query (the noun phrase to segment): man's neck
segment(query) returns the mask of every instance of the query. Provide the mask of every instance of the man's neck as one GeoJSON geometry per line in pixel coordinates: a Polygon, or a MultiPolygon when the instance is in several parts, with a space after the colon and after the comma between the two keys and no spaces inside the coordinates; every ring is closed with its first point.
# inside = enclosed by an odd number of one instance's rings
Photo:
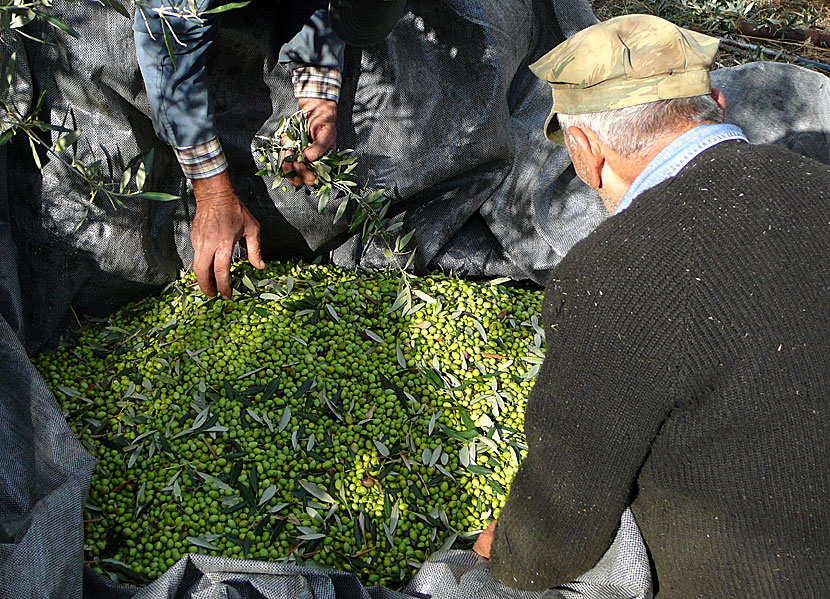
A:
{"type": "Polygon", "coordinates": [[[694,128],[702,125],[713,124],[709,122],[703,123],[688,123],[661,136],[659,140],[645,152],[636,156],[624,157],[611,150],[605,157],[616,176],[617,180],[610,193],[603,195],[603,200],[609,213],[613,213],[628,190],[640,174],[657,155],[677,138],[694,128]]]}

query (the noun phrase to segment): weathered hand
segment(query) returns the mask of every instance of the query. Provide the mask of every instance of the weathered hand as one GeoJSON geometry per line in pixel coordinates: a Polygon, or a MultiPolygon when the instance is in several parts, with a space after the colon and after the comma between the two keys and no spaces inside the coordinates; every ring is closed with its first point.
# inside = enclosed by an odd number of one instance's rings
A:
{"type": "Polygon", "coordinates": [[[483,558],[488,559],[490,558],[490,552],[497,520],[493,520],[484,531],[481,532],[473,547],[473,551],[483,558]]]}
{"type": "Polygon", "coordinates": [[[216,289],[225,299],[231,296],[230,278],[230,270],[233,248],[238,241],[245,237],[249,260],[254,267],[262,270],[265,266],[261,257],[259,235],[260,225],[238,198],[233,189],[228,174],[224,172],[216,176],[204,179],[196,179],[192,181],[197,203],[197,208],[192,227],[191,238],[195,254],[193,266],[201,289],[208,297],[216,296],[216,289]]]}
{"type": "MultiPolygon", "coordinates": [[[[333,101],[316,98],[298,98],[299,110],[305,113],[308,120],[309,132],[312,145],[303,152],[303,161],[312,162],[323,156],[325,152],[335,147],[336,137],[337,103],[333,101]]],[[[294,170],[295,176],[287,180],[296,187],[305,184],[311,186],[315,184],[315,175],[301,160],[283,163],[283,172],[288,173],[294,170]]],[[[285,154],[293,154],[288,149],[285,154]]],[[[283,144],[287,141],[284,137],[283,144]]]]}

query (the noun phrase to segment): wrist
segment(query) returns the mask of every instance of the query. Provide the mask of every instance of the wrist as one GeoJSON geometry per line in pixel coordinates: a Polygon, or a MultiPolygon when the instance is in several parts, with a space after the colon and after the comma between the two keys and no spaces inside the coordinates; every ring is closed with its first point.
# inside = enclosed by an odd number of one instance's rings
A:
{"type": "Polygon", "coordinates": [[[308,114],[312,113],[321,115],[326,114],[336,115],[337,111],[337,102],[332,100],[310,97],[301,97],[297,99],[299,110],[308,114]]]}
{"type": "Polygon", "coordinates": [[[198,208],[198,206],[210,205],[214,206],[219,205],[236,205],[240,202],[234,191],[227,170],[211,177],[191,180],[198,208]]]}

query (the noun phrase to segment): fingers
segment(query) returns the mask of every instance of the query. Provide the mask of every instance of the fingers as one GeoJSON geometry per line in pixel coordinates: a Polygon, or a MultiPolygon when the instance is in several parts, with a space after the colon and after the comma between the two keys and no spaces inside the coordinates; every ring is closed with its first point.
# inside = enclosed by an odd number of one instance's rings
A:
{"type": "Polygon", "coordinates": [[[334,148],[336,141],[336,127],[334,122],[322,120],[312,124],[311,131],[313,142],[303,153],[304,162],[313,162],[320,159],[325,153],[334,148]]]}
{"type": "MultiPolygon", "coordinates": [[[[287,149],[282,151],[282,156],[284,160],[282,167],[283,174],[290,184],[294,185],[296,187],[303,184],[303,178],[298,174],[297,169],[298,168],[306,170],[304,165],[299,161],[289,160],[285,160],[285,158],[294,156],[294,151],[287,149]]],[[[281,139],[281,145],[286,145],[291,142],[288,137],[284,136],[281,139]]]]}
{"type": "MultiPolygon", "coordinates": [[[[284,175],[289,182],[296,187],[304,184],[312,187],[316,182],[316,177],[312,170],[307,167],[301,160],[284,161],[282,168],[284,175]]],[[[286,155],[293,155],[293,151],[289,150],[285,150],[286,155]]]]}
{"type": "Polygon", "coordinates": [[[223,298],[227,299],[231,297],[230,272],[232,257],[232,251],[233,247],[225,247],[218,248],[214,256],[213,267],[216,283],[216,287],[223,298]]]}
{"type": "Polygon", "coordinates": [[[295,186],[304,184],[310,187],[316,184],[316,174],[301,161],[297,161],[293,163],[295,172],[297,176],[293,179],[288,180],[295,186]]]}
{"type": "Polygon", "coordinates": [[[484,531],[481,532],[473,547],[473,551],[485,559],[489,559],[494,535],[494,532],[497,520],[493,520],[484,531]]]}
{"type": "Polygon", "coordinates": [[[195,251],[193,267],[201,291],[208,297],[214,297],[216,294],[216,289],[214,285],[213,271],[214,255],[214,251],[206,251],[196,245],[197,241],[192,238],[194,245],[195,251]]]}
{"type": "Polygon", "coordinates": [[[230,283],[230,268],[232,256],[232,247],[216,247],[201,245],[195,251],[193,268],[200,288],[205,295],[212,298],[216,296],[218,287],[219,293],[226,299],[231,296],[230,283]]]}
{"type": "MultiPolygon", "coordinates": [[[[230,274],[233,252],[233,245],[216,248],[215,252],[207,251],[198,251],[194,259],[194,270],[200,288],[205,295],[212,298],[216,296],[217,292],[226,300],[232,296],[231,278],[230,274]]],[[[261,256],[259,236],[259,226],[254,220],[252,226],[246,229],[245,237],[249,261],[255,268],[264,269],[265,263],[261,256]]]]}
{"type": "Polygon", "coordinates": [[[253,266],[259,269],[265,269],[265,264],[261,256],[260,240],[259,236],[260,226],[258,222],[243,205],[241,208],[242,226],[230,243],[222,243],[216,250],[213,260],[213,273],[216,283],[216,287],[223,298],[228,299],[232,296],[231,277],[230,273],[233,256],[233,249],[237,242],[244,237],[248,253],[248,259],[253,266]]]}
{"type": "Polygon", "coordinates": [[[265,264],[261,256],[260,237],[260,227],[257,221],[251,215],[250,218],[246,218],[244,234],[249,262],[257,269],[265,269],[265,264]]]}
{"type": "Polygon", "coordinates": [[[306,149],[303,154],[305,162],[313,162],[319,159],[330,149],[334,146],[334,136],[330,132],[330,128],[326,128],[326,135],[315,135],[313,144],[306,149]]]}
{"type": "Polygon", "coordinates": [[[302,182],[311,187],[317,183],[317,178],[313,170],[307,167],[305,163],[310,163],[319,159],[328,149],[316,141],[304,151],[303,156],[304,162],[300,162],[296,163],[295,171],[302,182]]]}

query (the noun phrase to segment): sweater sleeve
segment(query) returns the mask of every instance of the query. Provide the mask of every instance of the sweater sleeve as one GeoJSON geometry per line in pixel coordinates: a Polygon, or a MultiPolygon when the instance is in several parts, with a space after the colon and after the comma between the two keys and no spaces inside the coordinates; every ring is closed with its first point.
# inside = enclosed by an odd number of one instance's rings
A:
{"type": "MultiPolygon", "coordinates": [[[[547,345],[546,357],[527,405],[525,424],[528,452],[511,486],[507,502],[499,516],[491,554],[491,572],[507,586],[529,590],[542,590],[572,581],[595,565],[611,544],[623,513],[636,492],[635,480],[653,442],[676,400],[677,342],[682,293],[676,293],[679,282],[663,271],[667,265],[675,274],[685,271],[676,264],[666,265],[660,260],[638,260],[615,247],[605,247],[590,237],[575,247],[555,271],[548,285],[543,308],[547,345]]],[[[648,241],[626,240],[633,247],[648,248],[648,241]]]]}

